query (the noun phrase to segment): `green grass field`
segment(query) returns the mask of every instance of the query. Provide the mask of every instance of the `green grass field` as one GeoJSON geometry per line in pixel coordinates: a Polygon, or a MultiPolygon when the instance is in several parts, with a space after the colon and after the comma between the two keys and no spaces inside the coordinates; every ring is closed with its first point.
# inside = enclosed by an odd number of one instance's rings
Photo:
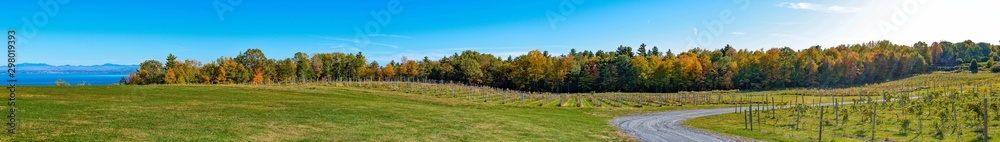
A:
{"type": "Polygon", "coordinates": [[[244,86],[84,86],[62,87],[18,87],[18,134],[0,134],[0,141],[175,141],[230,141],[237,140],[260,141],[312,140],[321,141],[623,141],[632,141],[608,122],[614,117],[629,114],[677,109],[720,107],[712,105],[673,107],[617,108],[606,107],[596,108],[510,106],[420,95],[345,87],[335,87],[322,85],[244,86]]]}

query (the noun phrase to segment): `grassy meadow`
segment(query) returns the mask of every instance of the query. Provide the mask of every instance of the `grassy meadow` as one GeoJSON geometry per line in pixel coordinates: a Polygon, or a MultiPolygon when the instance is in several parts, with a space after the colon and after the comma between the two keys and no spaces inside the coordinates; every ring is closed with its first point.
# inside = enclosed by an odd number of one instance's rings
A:
{"type": "Polygon", "coordinates": [[[185,85],[18,87],[18,134],[2,134],[0,141],[231,141],[239,140],[258,141],[534,141],[635,141],[620,133],[608,121],[614,117],[628,114],[679,109],[721,107],[714,105],[633,108],[595,107],[568,107],[508,106],[413,94],[320,84],[303,85],[255,86],[243,85],[219,86],[185,85]]]}

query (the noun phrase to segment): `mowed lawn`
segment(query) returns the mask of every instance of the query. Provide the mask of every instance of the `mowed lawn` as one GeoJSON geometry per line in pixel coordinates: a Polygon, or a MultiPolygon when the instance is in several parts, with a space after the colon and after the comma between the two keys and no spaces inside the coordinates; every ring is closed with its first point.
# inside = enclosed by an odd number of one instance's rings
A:
{"type": "MultiPolygon", "coordinates": [[[[465,141],[607,141],[630,140],[617,131],[609,122],[612,117],[640,111],[660,111],[668,108],[660,108],[622,111],[611,108],[557,108],[490,105],[402,93],[369,91],[356,88],[345,88],[317,85],[295,86],[154,86],[83,86],[61,87],[17,87],[17,114],[18,134],[14,135],[5,132],[0,135],[0,141],[227,141],[465,141]]],[[[4,117],[9,108],[3,104],[4,117]]]]}

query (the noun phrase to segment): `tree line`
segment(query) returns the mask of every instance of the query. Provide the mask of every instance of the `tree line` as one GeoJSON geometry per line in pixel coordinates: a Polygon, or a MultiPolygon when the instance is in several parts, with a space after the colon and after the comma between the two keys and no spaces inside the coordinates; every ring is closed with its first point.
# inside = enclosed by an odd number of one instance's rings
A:
{"type": "Polygon", "coordinates": [[[413,60],[403,57],[399,62],[391,61],[384,65],[374,61],[369,63],[362,53],[316,53],[311,55],[299,52],[289,59],[269,59],[258,49],[249,49],[234,57],[222,57],[206,64],[193,60],[180,61],[172,54],[168,55],[165,64],[155,60],[147,60],[133,73],[121,79],[121,83],[138,85],[153,84],[282,84],[306,82],[322,82],[349,79],[392,80],[440,80],[530,91],[557,92],[666,92],[743,89],[748,90],[775,89],[793,87],[847,87],[904,78],[914,74],[927,73],[937,70],[979,70],[979,65],[972,68],[964,64],[987,61],[983,67],[1000,71],[994,60],[998,60],[998,46],[987,43],[967,40],[959,43],[944,41],[930,43],[918,42],[911,46],[894,44],[888,41],[877,41],[824,48],[816,45],[800,51],[787,47],[754,50],[738,49],[728,45],[716,50],[697,48],[678,53],[668,50],[662,53],[656,45],[650,48],[644,44],[638,46],[636,50],[629,46],[620,46],[614,51],[579,51],[572,49],[568,54],[554,55],[546,51],[533,50],[524,55],[501,57],[469,50],[435,60],[425,57],[421,60],[413,60]]]}

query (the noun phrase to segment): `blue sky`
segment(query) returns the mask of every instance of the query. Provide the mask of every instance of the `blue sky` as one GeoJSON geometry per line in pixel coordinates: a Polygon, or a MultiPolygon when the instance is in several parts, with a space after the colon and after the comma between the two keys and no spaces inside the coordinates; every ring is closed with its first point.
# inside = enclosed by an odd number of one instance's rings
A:
{"type": "Polygon", "coordinates": [[[364,53],[369,59],[384,64],[391,60],[399,61],[403,55],[415,60],[426,56],[436,59],[464,50],[475,50],[500,56],[519,55],[534,49],[546,50],[556,54],[568,53],[570,49],[585,50],[613,50],[620,45],[637,46],[642,43],[677,52],[696,47],[715,49],[730,44],[738,48],[755,49],[787,46],[798,49],[819,45],[826,47],[842,44],[887,39],[903,44],[911,44],[916,41],[961,40],[969,39],[996,44],[1000,38],[1000,23],[993,12],[1000,2],[987,0],[932,1],[928,0],[763,0],[675,1],[653,0],[565,0],[531,1],[490,0],[476,1],[412,0],[321,1],[303,0],[268,1],[252,0],[162,0],[128,1],[43,0],[37,1],[20,0],[7,2],[0,16],[0,27],[18,29],[19,49],[19,62],[82,65],[110,63],[121,64],[135,64],[150,59],[163,60],[169,52],[183,59],[193,59],[208,62],[222,56],[232,57],[248,48],[261,48],[269,58],[288,58],[298,51],[309,53],[331,52],[364,53]]]}

